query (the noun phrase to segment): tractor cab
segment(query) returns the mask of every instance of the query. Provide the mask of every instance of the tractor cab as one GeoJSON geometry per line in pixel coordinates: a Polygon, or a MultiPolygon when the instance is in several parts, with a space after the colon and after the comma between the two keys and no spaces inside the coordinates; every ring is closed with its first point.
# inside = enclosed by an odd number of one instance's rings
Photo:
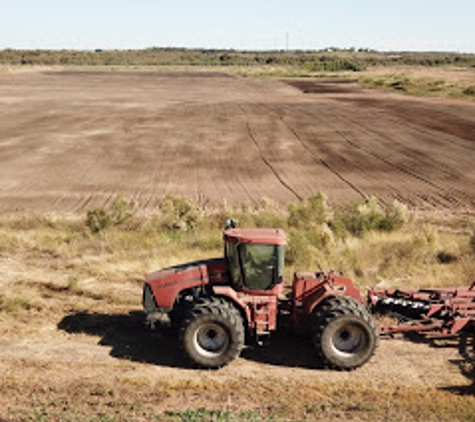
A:
{"type": "Polygon", "coordinates": [[[224,231],[225,251],[225,259],[229,277],[231,284],[236,290],[247,291],[251,292],[255,294],[261,292],[266,294],[275,287],[283,282],[284,266],[284,259],[286,239],[285,234],[282,229],[242,228],[231,227],[224,231]]]}

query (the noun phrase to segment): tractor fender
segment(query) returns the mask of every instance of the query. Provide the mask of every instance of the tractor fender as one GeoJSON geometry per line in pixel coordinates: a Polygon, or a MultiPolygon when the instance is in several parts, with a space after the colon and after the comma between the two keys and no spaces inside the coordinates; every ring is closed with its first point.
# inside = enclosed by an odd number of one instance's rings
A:
{"type": "Polygon", "coordinates": [[[246,303],[240,299],[238,293],[232,287],[226,286],[213,285],[211,286],[213,293],[217,296],[222,297],[226,299],[232,303],[238,309],[247,326],[251,320],[251,315],[250,310],[246,303]]]}
{"type": "Polygon", "coordinates": [[[305,301],[303,305],[307,314],[311,314],[320,303],[325,299],[331,296],[345,296],[350,297],[363,304],[363,301],[360,293],[350,278],[337,275],[334,275],[329,278],[328,282],[321,284],[305,301]]]}

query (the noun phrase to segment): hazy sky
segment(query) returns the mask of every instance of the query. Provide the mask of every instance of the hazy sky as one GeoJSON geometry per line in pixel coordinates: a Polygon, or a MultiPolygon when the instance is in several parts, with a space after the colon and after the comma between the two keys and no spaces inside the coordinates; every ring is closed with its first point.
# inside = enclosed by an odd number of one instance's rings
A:
{"type": "Polygon", "coordinates": [[[36,48],[111,49],[159,47],[188,47],[250,49],[284,49],[287,45],[292,49],[319,49],[332,46],[339,47],[371,48],[381,50],[444,51],[475,52],[475,0],[292,0],[243,0],[237,1],[213,0],[15,0],[0,0],[0,48],[36,48]]]}

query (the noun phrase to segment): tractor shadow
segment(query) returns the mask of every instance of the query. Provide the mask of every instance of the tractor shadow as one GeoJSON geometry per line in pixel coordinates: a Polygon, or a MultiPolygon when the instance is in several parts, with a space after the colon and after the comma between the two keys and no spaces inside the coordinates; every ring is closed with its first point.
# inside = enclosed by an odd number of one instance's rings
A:
{"type": "Polygon", "coordinates": [[[468,362],[464,359],[455,359],[448,361],[453,365],[457,366],[462,374],[472,382],[468,385],[446,386],[440,389],[454,394],[462,396],[475,396],[475,364],[468,362]]]}
{"type": "Polygon", "coordinates": [[[309,339],[305,337],[294,334],[290,332],[281,332],[274,335],[269,345],[261,346],[251,346],[244,349],[241,354],[242,358],[256,362],[277,366],[281,366],[308,369],[323,369],[323,365],[319,362],[314,349],[309,339]]]}
{"type": "MultiPolygon", "coordinates": [[[[145,315],[138,311],[125,314],[110,314],[83,312],[76,312],[66,316],[57,324],[59,329],[71,334],[83,334],[100,337],[99,345],[111,348],[110,355],[115,358],[129,360],[135,362],[178,368],[189,368],[181,355],[175,335],[165,326],[162,330],[152,331],[145,323],[145,315]]],[[[319,368],[312,348],[309,341],[291,334],[280,334],[272,338],[271,345],[246,347],[241,353],[241,357],[245,359],[280,366],[310,368],[319,368]]]]}
{"type": "Polygon", "coordinates": [[[145,323],[145,315],[141,312],[131,312],[127,314],[109,314],[82,312],[77,312],[64,317],[58,324],[59,329],[71,334],[83,334],[100,337],[98,345],[111,347],[110,356],[117,358],[138,362],[173,367],[181,367],[180,360],[177,351],[176,344],[172,339],[160,334],[152,333],[145,323]]]}

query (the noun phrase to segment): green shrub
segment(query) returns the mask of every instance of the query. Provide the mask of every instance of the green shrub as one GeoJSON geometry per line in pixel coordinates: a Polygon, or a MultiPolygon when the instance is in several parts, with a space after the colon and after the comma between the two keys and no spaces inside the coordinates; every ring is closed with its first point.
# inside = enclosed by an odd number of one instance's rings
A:
{"type": "Polygon", "coordinates": [[[289,265],[299,266],[303,268],[307,267],[311,261],[311,256],[308,239],[302,231],[291,228],[287,234],[288,236],[287,246],[285,258],[286,264],[289,265]]]}
{"type": "Polygon", "coordinates": [[[308,228],[316,225],[320,226],[326,222],[326,220],[328,209],[326,198],[323,194],[320,193],[307,199],[302,200],[297,203],[291,204],[288,208],[289,215],[288,220],[288,224],[290,227],[301,228],[308,228]]]}
{"type": "Polygon", "coordinates": [[[403,227],[409,220],[409,213],[408,209],[406,205],[398,201],[394,201],[391,205],[384,210],[384,216],[381,220],[379,226],[379,230],[388,231],[392,231],[397,230],[403,227]]]}
{"type": "Polygon", "coordinates": [[[98,233],[106,229],[111,226],[111,218],[109,214],[105,209],[101,208],[96,208],[87,212],[86,222],[86,226],[87,226],[93,234],[98,233]]]}
{"type": "Polygon", "coordinates": [[[132,202],[128,202],[121,198],[117,198],[113,203],[111,211],[109,212],[105,209],[101,207],[96,208],[87,212],[86,221],[86,225],[92,233],[98,233],[112,226],[119,226],[136,214],[136,205],[132,202]]]}
{"type": "Polygon", "coordinates": [[[168,195],[163,201],[161,205],[161,224],[163,228],[170,230],[191,230],[197,227],[202,219],[201,213],[197,206],[191,201],[182,197],[168,195]]]}
{"type": "Polygon", "coordinates": [[[309,71],[316,72],[327,72],[350,71],[359,71],[363,70],[363,66],[354,62],[348,60],[342,59],[328,59],[323,57],[318,61],[313,61],[304,63],[304,68],[309,71]]]}
{"type": "Polygon", "coordinates": [[[366,233],[372,231],[391,231],[402,228],[404,224],[408,221],[408,214],[407,207],[403,204],[396,201],[390,206],[385,209],[381,206],[376,198],[373,197],[367,200],[354,202],[339,208],[335,212],[332,228],[337,236],[344,237],[346,231],[351,234],[357,236],[362,236],[366,233]]]}
{"type": "Polygon", "coordinates": [[[111,214],[110,216],[112,225],[117,226],[122,224],[128,220],[136,214],[137,208],[135,202],[128,202],[122,198],[117,198],[114,202],[112,208],[111,214]]]}
{"type": "Polygon", "coordinates": [[[472,85],[467,87],[463,90],[463,94],[467,96],[475,96],[475,85],[472,85]]]}
{"type": "Polygon", "coordinates": [[[265,198],[255,207],[251,206],[249,203],[245,202],[239,207],[230,206],[225,200],[221,204],[221,208],[217,213],[213,214],[212,225],[214,227],[220,229],[224,228],[225,221],[231,218],[238,221],[238,225],[241,227],[266,227],[281,228],[285,229],[287,226],[287,219],[285,214],[282,210],[280,206],[271,200],[265,198]]]}

